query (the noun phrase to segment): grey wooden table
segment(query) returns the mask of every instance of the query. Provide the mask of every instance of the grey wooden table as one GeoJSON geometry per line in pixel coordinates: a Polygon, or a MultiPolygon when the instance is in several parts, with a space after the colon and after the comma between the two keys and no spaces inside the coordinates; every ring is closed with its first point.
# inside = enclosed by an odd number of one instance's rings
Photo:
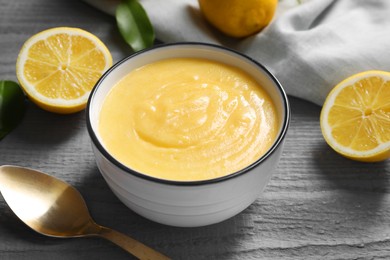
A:
{"type": "MultiPolygon", "coordinates": [[[[65,116],[48,113],[29,103],[24,119],[17,129],[0,142],[0,165],[13,164],[39,169],[62,179],[75,186],[85,198],[93,217],[98,223],[114,228],[139,240],[176,259],[390,259],[390,161],[370,164],[354,162],[343,158],[331,150],[325,143],[320,132],[319,121],[320,107],[299,99],[291,98],[292,120],[280,164],[263,196],[257,199],[254,204],[240,214],[222,223],[198,228],[175,228],[154,223],[139,216],[124,206],[107,187],[95,164],[86,128],[84,112],[65,116]]],[[[117,61],[132,51],[123,43],[117,31],[114,19],[77,0],[0,0],[0,79],[16,80],[15,63],[20,47],[29,36],[46,28],[58,26],[70,26],[83,28],[97,35],[106,43],[117,61]]],[[[58,239],[45,237],[34,232],[19,221],[0,196],[0,259],[133,259],[123,251],[110,243],[97,238],[79,239],[58,239]]]]}

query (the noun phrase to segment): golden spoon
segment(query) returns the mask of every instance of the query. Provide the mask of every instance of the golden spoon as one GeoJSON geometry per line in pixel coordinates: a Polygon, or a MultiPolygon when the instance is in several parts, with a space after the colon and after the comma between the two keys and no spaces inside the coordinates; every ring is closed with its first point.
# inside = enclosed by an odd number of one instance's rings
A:
{"type": "Polygon", "coordinates": [[[34,230],[44,235],[55,237],[81,237],[96,236],[104,238],[116,244],[139,259],[169,259],[169,258],[137,241],[123,234],[111,229],[96,224],[92,219],[89,213],[85,202],[80,193],[74,188],[67,183],[41,172],[23,167],[5,165],[0,167],[0,190],[6,202],[16,215],[26,224],[34,230]]]}

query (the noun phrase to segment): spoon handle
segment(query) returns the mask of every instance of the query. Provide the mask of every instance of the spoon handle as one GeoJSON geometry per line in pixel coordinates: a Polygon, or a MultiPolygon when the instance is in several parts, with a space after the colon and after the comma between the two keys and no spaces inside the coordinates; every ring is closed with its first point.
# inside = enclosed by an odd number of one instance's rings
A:
{"type": "Polygon", "coordinates": [[[106,227],[101,227],[97,235],[110,241],[119,246],[136,257],[142,260],[169,260],[170,258],[141,243],[141,242],[137,241],[130,237],[119,232],[106,227]]]}

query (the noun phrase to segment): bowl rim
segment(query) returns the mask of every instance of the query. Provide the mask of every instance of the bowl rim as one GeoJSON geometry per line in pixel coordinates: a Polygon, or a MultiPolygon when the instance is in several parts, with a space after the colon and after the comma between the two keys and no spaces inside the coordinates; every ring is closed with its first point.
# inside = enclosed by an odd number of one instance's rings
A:
{"type": "Polygon", "coordinates": [[[197,42],[177,42],[173,43],[165,43],[153,46],[153,47],[136,52],[122,59],[109,68],[99,79],[92,89],[87,102],[86,113],[87,129],[93,144],[106,159],[125,172],[139,178],[150,181],[162,184],[166,184],[176,186],[192,186],[207,185],[226,181],[241,176],[261,164],[272,155],[285,138],[290,123],[291,111],[287,95],[281,84],[277,79],[264,65],[250,57],[242,53],[224,46],[209,43],[197,42]],[[283,110],[286,112],[282,124],[282,128],[279,134],[275,139],[274,143],[264,154],[251,164],[240,170],[227,175],[216,178],[193,181],[179,181],[159,178],[139,172],[128,167],[117,160],[106,150],[100,142],[92,127],[90,115],[91,104],[98,89],[104,79],[114,70],[130,59],[156,49],[163,48],[172,47],[175,46],[200,46],[219,51],[230,52],[249,61],[254,65],[260,68],[274,83],[280,94],[283,101],[283,110]]]}

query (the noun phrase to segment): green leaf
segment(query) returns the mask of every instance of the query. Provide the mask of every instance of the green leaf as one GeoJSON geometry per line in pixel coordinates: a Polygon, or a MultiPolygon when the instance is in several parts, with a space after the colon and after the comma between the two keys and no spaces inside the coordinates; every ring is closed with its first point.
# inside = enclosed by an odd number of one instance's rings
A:
{"type": "Polygon", "coordinates": [[[148,17],[146,12],[140,3],[136,0],[126,0],[121,2],[118,6],[116,10],[116,19],[118,28],[122,36],[125,40],[132,48],[135,51],[137,51],[153,46],[155,38],[154,30],[152,25],[148,17]]]}
{"type": "Polygon", "coordinates": [[[17,126],[23,117],[25,109],[25,97],[23,92],[17,83],[10,81],[0,81],[0,140],[3,138],[17,126]]]}

